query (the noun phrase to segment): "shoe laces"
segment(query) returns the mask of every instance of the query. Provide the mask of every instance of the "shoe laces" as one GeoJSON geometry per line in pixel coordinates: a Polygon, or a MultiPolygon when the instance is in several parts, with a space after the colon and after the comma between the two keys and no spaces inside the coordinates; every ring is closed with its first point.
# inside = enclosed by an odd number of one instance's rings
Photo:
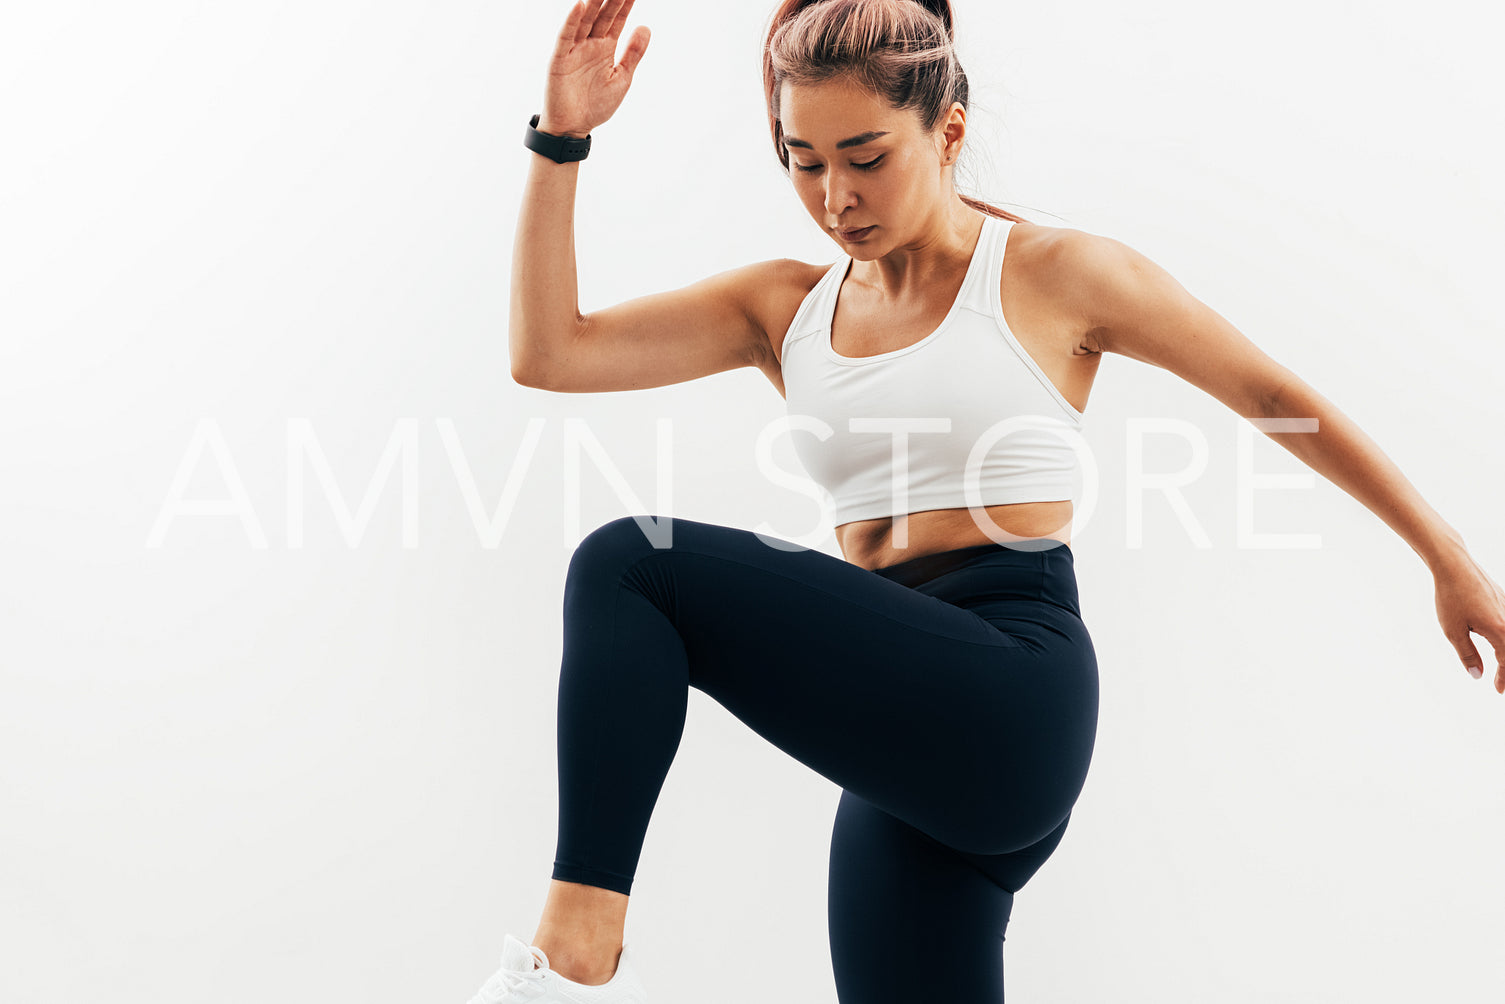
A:
{"type": "Polygon", "coordinates": [[[530,961],[535,955],[540,963],[537,967],[524,971],[510,969],[504,964],[487,980],[469,1004],[505,1004],[510,1001],[524,999],[542,992],[544,979],[549,971],[547,955],[542,949],[532,945],[530,949],[530,961]],[[532,993],[521,997],[515,996],[517,992],[531,987],[536,988],[532,993]]]}

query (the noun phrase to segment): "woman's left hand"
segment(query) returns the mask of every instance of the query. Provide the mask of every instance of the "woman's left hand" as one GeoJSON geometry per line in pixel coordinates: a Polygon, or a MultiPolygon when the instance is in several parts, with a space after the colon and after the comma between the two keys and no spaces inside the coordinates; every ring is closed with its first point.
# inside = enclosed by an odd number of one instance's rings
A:
{"type": "Polygon", "coordinates": [[[1493,685],[1497,692],[1505,694],[1505,593],[1466,552],[1434,569],[1436,612],[1445,636],[1452,643],[1465,667],[1476,678],[1482,678],[1482,660],[1470,636],[1471,632],[1483,636],[1493,648],[1497,666],[1493,685]]]}

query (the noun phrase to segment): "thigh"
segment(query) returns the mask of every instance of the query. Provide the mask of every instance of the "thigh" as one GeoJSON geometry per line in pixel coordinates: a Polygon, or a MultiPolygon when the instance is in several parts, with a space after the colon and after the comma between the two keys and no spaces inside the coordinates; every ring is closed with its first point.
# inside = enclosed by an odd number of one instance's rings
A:
{"type": "Polygon", "coordinates": [[[690,683],[789,755],[870,803],[954,848],[981,854],[1005,853],[1031,845],[1057,825],[1076,798],[1085,774],[1096,710],[1074,697],[1069,674],[1052,672],[1051,659],[1026,648],[1010,634],[962,606],[929,596],[833,556],[781,540],[776,547],[751,531],[682,519],[659,519],[673,526],[670,546],[656,548],[633,517],[623,517],[593,531],[577,550],[565,592],[588,614],[592,589],[627,589],[644,595],[673,625],[683,647],[690,683]]]}

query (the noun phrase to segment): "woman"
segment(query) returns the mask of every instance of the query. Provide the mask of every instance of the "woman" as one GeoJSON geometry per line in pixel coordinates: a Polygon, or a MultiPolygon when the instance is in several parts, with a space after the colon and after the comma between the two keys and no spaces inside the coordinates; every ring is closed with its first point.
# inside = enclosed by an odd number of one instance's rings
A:
{"type": "Polygon", "coordinates": [[[1317,416],[1320,429],[1278,441],[1378,514],[1416,549],[1437,578],[1437,612],[1445,634],[1476,678],[1483,674],[1469,631],[1485,636],[1505,661],[1505,597],[1452,530],[1348,419],[1143,256],[1107,237],[1034,225],[955,191],[952,168],[965,140],[968,82],[956,60],[947,0],[785,0],[773,17],[764,51],[764,79],[774,147],[809,215],[841,248],[831,267],[778,259],[732,270],[685,288],[578,315],[570,225],[582,141],[616,111],[649,42],[646,28],[634,31],[619,65],[614,53],[633,0],[581,0],[568,15],[554,53],[544,110],[526,140],[534,151],[514,262],[510,353],[515,380],[562,393],[657,387],[743,366],[757,366],[804,419],[793,439],[807,470],[836,500],[836,535],[846,560],[739,529],[680,519],[620,517],[588,534],[568,566],[558,715],[560,831],[548,903],[531,946],[508,934],[500,967],[472,1004],[532,1000],[640,1004],[647,998],[622,939],[627,901],[651,812],[682,735],[689,686],[707,693],[769,741],[843,788],[831,838],[828,916],[834,974],[842,1004],[909,1002],[915,986],[891,977],[895,952],[918,945],[928,998],[976,1004],[1003,1002],[1002,944],[1014,895],[1060,844],[1091,761],[1098,711],[1098,668],[1073,578],[1070,489],[1083,414],[1100,354],[1115,351],[1171,370],[1251,419],[1317,416]]]}

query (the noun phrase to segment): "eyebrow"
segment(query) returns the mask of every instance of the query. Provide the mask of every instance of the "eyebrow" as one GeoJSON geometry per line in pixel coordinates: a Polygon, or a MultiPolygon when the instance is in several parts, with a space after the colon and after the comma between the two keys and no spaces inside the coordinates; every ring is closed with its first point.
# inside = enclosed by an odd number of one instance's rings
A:
{"type": "MultiPolygon", "coordinates": [[[[888,131],[869,131],[852,137],[838,141],[835,145],[838,150],[865,144],[877,138],[888,135],[888,131]]],[[[785,146],[813,149],[813,145],[806,141],[786,136],[783,141],[785,146]]]]}

